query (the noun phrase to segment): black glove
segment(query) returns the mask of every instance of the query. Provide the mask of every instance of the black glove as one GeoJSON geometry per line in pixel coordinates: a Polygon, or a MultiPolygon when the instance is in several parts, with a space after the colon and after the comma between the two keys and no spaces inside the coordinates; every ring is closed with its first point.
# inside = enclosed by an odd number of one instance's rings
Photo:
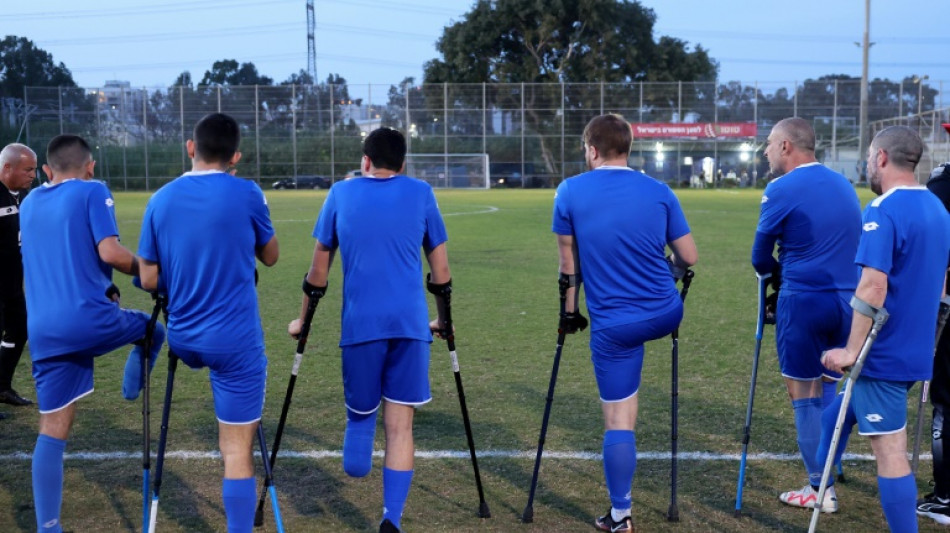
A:
{"type": "Polygon", "coordinates": [[[106,289],[105,294],[108,300],[112,301],[116,301],[121,297],[120,292],[117,286],[113,283],[106,289]]]}
{"type": "Polygon", "coordinates": [[[765,324],[776,324],[776,312],[777,306],[778,292],[776,289],[775,291],[765,297],[765,312],[763,322],[765,324]]]}
{"type": "Polygon", "coordinates": [[[559,326],[559,330],[565,332],[563,333],[572,334],[584,330],[588,325],[588,320],[579,312],[564,312],[560,314],[559,326]]]}
{"type": "Polygon", "coordinates": [[[678,281],[682,280],[686,273],[687,269],[678,266],[672,261],[672,254],[666,257],[670,272],[674,279],[674,281],[678,281]]]}

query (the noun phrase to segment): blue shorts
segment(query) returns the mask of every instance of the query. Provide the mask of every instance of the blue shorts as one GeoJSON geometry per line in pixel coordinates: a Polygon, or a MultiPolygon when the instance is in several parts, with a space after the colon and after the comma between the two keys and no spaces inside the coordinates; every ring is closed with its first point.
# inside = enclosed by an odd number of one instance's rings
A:
{"type": "Polygon", "coordinates": [[[267,358],[262,348],[256,348],[242,352],[238,351],[220,354],[178,349],[171,347],[175,354],[188,366],[193,369],[208,367],[216,417],[220,423],[236,425],[242,425],[257,422],[261,418],[266,387],[267,367],[267,358]]]}
{"type": "Polygon", "coordinates": [[[906,427],[907,417],[907,393],[916,382],[892,381],[860,376],[853,386],[851,405],[857,420],[859,435],[880,435],[897,433],[906,427]]]}
{"type": "Polygon", "coordinates": [[[671,333],[681,322],[683,314],[683,306],[678,306],[672,310],[653,318],[633,323],[598,330],[591,333],[590,347],[592,363],[601,401],[606,402],[618,402],[633,397],[638,391],[641,379],[645,342],[663,337],[671,333]]]}
{"type": "Polygon", "coordinates": [[[779,295],[776,313],[776,340],[779,363],[782,375],[787,378],[806,381],[820,379],[822,375],[839,381],[842,376],[825,368],[820,362],[822,353],[828,349],[845,346],[850,333],[852,313],[849,302],[853,291],[797,292],[789,292],[781,291],[779,295]]]}
{"type": "Polygon", "coordinates": [[[424,404],[432,400],[428,376],[430,355],[429,342],[409,339],[385,339],[342,347],[342,369],[345,405],[350,410],[359,414],[369,414],[378,409],[382,399],[394,403],[415,406],[424,404]]]}
{"type": "Polygon", "coordinates": [[[150,315],[142,311],[121,309],[120,319],[123,323],[122,335],[109,339],[104,339],[94,347],[80,352],[60,355],[32,361],[32,374],[36,385],[38,406],[41,414],[59,411],[83,397],[92,393],[94,389],[94,358],[143,339],[150,315]]]}

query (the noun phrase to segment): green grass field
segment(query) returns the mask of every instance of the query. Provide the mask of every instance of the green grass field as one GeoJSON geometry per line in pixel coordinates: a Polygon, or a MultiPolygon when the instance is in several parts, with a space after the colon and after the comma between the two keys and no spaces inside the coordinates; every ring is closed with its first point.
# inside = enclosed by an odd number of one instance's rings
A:
{"type": "MultiPolygon", "coordinates": [[[[556,339],[557,307],[557,253],[550,225],[553,190],[509,191],[438,191],[450,238],[448,247],[454,282],[453,309],[459,358],[491,519],[477,518],[478,502],[449,358],[443,341],[432,344],[431,377],[434,401],[417,412],[415,427],[418,452],[462,452],[449,458],[420,457],[403,524],[407,531],[589,531],[592,519],[609,507],[598,455],[603,426],[584,333],[567,337],[545,449],[566,456],[544,458],[532,525],[519,523],[527,496],[556,339]]],[[[779,454],[780,459],[751,459],[748,469],[742,519],[733,518],[738,467],[738,457],[754,346],[756,283],[749,261],[761,190],[680,190],[679,194],[701,255],[680,333],[679,524],[668,524],[670,424],[670,341],[660,340],[647,346],[637,434],[640,459],[633,490],[635,519],[640,531],[804,531],[811,513],[779,504],[776,493],[803,485],[804,475],[800,461],[781,458],[797,453],[792,412],[776,366],[773,330],[767,330],[761,358],[750,454],[779,454]]],[[[381,512],[381,457],[374,460],[374,472],[364,479],[348,479],[338,459],[344,423],[338,347],[341,282],[338,265],[318,310],[280,452],[310,455],[280,458],[275,474],[287,531],[374,531],[381,512]]],[[[141,403],[126,402],[119,395],[124,354],[114,353],[97,361],[97,392],[82,401],[67,454],[109,453],[113,456],[71,457],[66,461],[63,523],[74,531],[135,531],[141,525],[141,403]]],[[[200,452],[197,458],[174,455],[167,460],[158,522],[160,531],[224,531],[219,461],[200,454],[216,451],[217,439],[207,373],[178,368],[168,450],[200,452]]],[[[300,281],[312,253],[311,229],[326,191],[267,191],[282,258],[274,268],[261,268],[259,291],[270,364],[264,423],[273,436],[287,384],[295,345],[284,331],[300,306],[300,281]]],[[[13,417],[0,423],[0,531],[34,531],[29,459],[35,440],[36,410],[5,408],[13,417]]],[[[822,531],[879,531],[887,528],[878,501],[873,461],[849,460],[845,468],[849,481],[838,488],[841,512],[821,519],[822,531]]],[[[116,207],[124,244],[135,250],[146,193],[116,193],[116,207]]],[[[164,357],[152,375],[152,451],[156,446],[165,374],[164,357]]],[[[150,299],[117,274],[125,306],[150,309],[150,299]]],[[[27,363],[23,362],[13,385],[27,396],[34,396],[27,363]]],[[[866,440],[855,436],[848,452],[870,454],[866,440]]],[[[926,492],[931,462],[923,461],[918,484],[926,492]]],[[[275,530],[269,507],[264,532],[275,530]]],[[[923,531],[938,531],[930,522],[921,521],[923,531]]],[[[863,204],[871,195],[861,190],[863,204]]]]}

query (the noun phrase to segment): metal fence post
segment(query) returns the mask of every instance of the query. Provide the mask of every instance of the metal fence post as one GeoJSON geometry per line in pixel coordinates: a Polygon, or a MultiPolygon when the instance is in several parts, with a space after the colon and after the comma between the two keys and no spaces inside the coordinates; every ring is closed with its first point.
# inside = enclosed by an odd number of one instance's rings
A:
{"type": "Polygon", "coordinates": [[[142,91],[143,97],[143,139],[144,167],[145,190],[149,192],[149,162],[148,139],[148,119],[147,115],[148,99],[148,93],[147,88],[143,87],[142,91]]]}
{"type": "Polygon", "coordinates": [[[260,114],[259,85],[255,84],[254,88],[255,96],[255,112],[254,116],[255,120],[255,149],[256,171],[256,179],[259,185],[261,182],[261,161],[260,138],[260,114]]]}

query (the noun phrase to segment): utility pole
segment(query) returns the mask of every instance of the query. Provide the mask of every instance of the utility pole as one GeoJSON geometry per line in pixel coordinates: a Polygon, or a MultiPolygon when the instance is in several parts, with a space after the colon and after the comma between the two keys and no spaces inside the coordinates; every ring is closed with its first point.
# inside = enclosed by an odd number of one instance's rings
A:
{"type": "Polygon", "coordinates": [[[307,40],[308,58],[307,69],[313,83],[316,84],[317,80],[316,63],[315,28],[315,19],[314,0],[307,0],[306,4],[307,24],[307,40]]]}
{"type": "Polygon", "coordinates": [[[871,44],[869,40],[870,12],[870,0],[865,0],[865,23],[863,35],[862,52],[862,74],[860,90],[860,106],[858,158],[858,166],[859,174],[864,174],[866,179],[866,170],[862,172],[865,167],[861,162],[866,160],[868,137],[868,77],[869,49],[871,44]]]}

